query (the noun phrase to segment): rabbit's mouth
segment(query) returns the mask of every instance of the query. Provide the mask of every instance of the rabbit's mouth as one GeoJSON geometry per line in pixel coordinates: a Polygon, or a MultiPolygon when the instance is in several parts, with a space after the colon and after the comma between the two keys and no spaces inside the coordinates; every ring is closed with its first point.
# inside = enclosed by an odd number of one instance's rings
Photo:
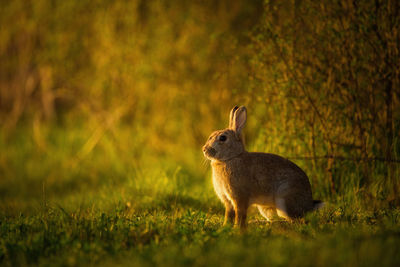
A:
{"type": "Polygon", "coordinates": [[[217,151],[213,148],[212,147],[208,147],[204,146],[203,149],[203,153],[206,158],[212,158],[216,155],[217,151]]]}

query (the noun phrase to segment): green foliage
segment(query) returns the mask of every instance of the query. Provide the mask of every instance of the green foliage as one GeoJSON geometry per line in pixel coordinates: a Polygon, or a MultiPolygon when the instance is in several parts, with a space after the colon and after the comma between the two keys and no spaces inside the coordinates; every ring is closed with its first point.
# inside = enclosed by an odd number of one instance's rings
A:
{"type": "Polygon", "coordinates": [[[324,176],[332,193],[340,189],[340,184],[348,184],[345,176],[348,168],[356,169],[360,176],[357,182],[363,188],[373,187],[373,193],[386,191],[389,198],[397,198],[399,185],[398,167],[388,162],[398,157],[398,134],[400,113],[395,107],[399,105],[400,95],[398,64],[400,60],[399,28],[400,24],[399,4],[386,1],[361,1],[357,2],[327,1],[318,2],[306,1],[267,1],[263,20],[253,32],[253,48],[256,52],[252,60],[252,87],[258,98],[257,105],[268,102],[268,108],[261,113],[257,121],[263,123],[267,133],[271,133],[271,139],[276,140],[278,134],[286,134],[291,143],[291,148],[282,148],[285,155],[300,155],[315,158],[319,155],[329,155],[330,160],[314,162],[313,169],[326,169],[324,176]],[[382,175],[386,177],[387,184],[379,183],[382,175]],[[355,162],[342,162],[343,157],[355,162]],[[377,159],[386,163],[372,162],[377,159]]]}

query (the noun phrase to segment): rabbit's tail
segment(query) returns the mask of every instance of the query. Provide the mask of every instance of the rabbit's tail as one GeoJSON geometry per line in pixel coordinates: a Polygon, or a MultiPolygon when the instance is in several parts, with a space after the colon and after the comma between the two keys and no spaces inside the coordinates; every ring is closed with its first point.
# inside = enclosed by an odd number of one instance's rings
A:
{"type": "Polygon", "coordinates": [[[317,210],[325,206],[325,202],[323,202],[320,200],[313,200],[313,210],[317,210]]]}

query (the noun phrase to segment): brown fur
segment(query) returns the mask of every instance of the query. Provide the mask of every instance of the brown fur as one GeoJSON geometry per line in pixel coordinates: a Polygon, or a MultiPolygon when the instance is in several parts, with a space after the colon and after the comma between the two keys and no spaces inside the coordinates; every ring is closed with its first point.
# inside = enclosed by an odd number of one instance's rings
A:
{"type": "Polygon", "coordinates": [[[253,204],[257,205],[261,214],[269,220],[276,211],[279,216],[289,220],[302,217],[305,213],[315,208],[309,181],[306,174],[294,163],[277,155],[264,153],[250,153],[245,150],[242,139],[241,133],[246,121],[246,107],[233,108],[230,114],[229,128],[212,133],[203,148],[204,155],[211,161],[214,188],[218,196],[225,205],[225,224],[229,222],[244,228],[246,224],[247,208],[253,204]],[[227,140],[218,140],[223,134],[227,140]]]}

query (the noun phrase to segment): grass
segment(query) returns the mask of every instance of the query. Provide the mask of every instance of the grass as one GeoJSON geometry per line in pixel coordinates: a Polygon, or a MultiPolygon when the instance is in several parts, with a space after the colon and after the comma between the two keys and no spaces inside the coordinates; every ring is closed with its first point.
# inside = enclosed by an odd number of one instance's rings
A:
{"type": "Polygon", "coordinates": [[[46,149],[40,150],[25,129],[6,141],[5,137],[0,138],[0,176],[0,265],[7,266],[37,265],[42,266],[110,265],[169,266],[311,266],[398,266],[400,262],[400,209],[381,205],[366,205],[359,196],[349,196],[351,190],[329,198],[327,207],[317,213],[309,214],[304,222],[290,223],[278,221],[268,224],[254,209],[250,210],[248,232],[242,233],[231,227],[223,227],[223,207],[213,192],[209,169],[200,167],[201,155],[197,151],[188,149],[186,161],[175,161],[172,157],[155,155],[137,158],[131,150],[111,145],[110,137],[105,135],[97,146],[85,157],[76,157],[85,140],[76,138],[85,134],[79,130],[69,130],[67,134],[53,129],[46,138],[46,149]]]}
{"type": "Polygon", "coordinates": [[[205,210],[182,199],[177,198],[172,201],[164,203],[153,203],[155,207],[136,211],[122,204],[117,205],[113,208],[105,209],[94,204],[90,207],[69,210],[59,206],[39,208],[30,215],[1,216],[1,246],[0,255],[2,264],[11,266],[28,264],[73,266],[80,265],[112,265],[116,264],[178,266],[188,265],[231,266],[243,265],[250,266],[268,265],[275,266],[307,266],[311,265],[324,266],[396,266],[400,261],[399,247],[400,241],[400,212],[395,210],[384,210],[377,212],[354,211],[350,208],[336,207],[329,207],[320,213],[308,216],[307,223],[297,223],[291,224],[283,222],[265,223],[258,215],[252,214],[247,232],[243,234],[230,227],[222,227],[222,209],[211,209],[205,210]],[[170,204],[170,209],[162,207],[170,204]]]}

